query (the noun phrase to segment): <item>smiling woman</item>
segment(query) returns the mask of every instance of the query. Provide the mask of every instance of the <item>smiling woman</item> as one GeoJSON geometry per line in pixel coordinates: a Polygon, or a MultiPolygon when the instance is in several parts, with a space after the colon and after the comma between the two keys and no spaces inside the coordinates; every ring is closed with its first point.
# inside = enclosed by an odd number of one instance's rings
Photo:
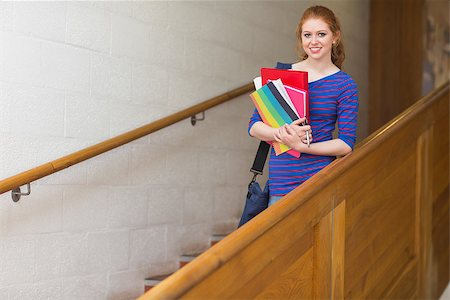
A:
{"type": "Polygon", "coordinates": [[[338,156],[346,155],[352,151],[356,138],[356,129],[358,109],[358,93],[356,85],[351,76],[341,70],[342,65],[345,57],[340,24],[333,12],[328,8],[321,6],[312,6],[305,11],[297,27],[298,49],[305,53],[300,53],[301,61],[293,64],[278,64],[278,68],[299,70],[308,72],[308,85],[310,109],[309,114],[310,125],[302,126],[297,123],[287,124],[279,128],[273,128],[263,123],[257,111],[253,113],[249,125],[249,133],[253,136],[265,141],[276,141],[286,145],[302,154],[298,159],[286,153],[276,155],[272,149],[269,162],[269,205],[274,203],[328,165],[338,156]],[[304,138],[306,132],[310,133],[313,138],[313,143],[308,147],[304,138]],[[339,131],[337,138],[333,138],[333,132],[337,123],[339,131]]]}

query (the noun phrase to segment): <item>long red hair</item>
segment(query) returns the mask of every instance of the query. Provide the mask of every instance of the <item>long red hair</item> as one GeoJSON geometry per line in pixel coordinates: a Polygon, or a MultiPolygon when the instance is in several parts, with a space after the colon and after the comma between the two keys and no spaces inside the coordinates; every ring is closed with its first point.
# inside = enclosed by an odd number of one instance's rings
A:
{"type": "Polygon", "coordinates": [[[314,18],[323,20],[329,27],[331,31],[336,38],[336,40],[332,47],[331,56],[332,61],[337,67],[341,69],[345,59],[345,55],[344,46],[342,40],[342,35],[340,23],[333,11],[323,6],[313,6],[306,9],[301,18],[296,30],[296,33],[298,41],[297,48],[299,55],[304,61],[308,56],[303,50],[301,41],[302,39],[302,28],[304,23],[309,19],[314,18]]]}

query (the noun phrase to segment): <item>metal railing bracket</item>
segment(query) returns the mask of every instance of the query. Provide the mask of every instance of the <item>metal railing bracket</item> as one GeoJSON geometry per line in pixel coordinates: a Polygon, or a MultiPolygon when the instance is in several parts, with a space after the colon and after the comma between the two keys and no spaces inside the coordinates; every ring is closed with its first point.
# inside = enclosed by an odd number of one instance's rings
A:
{"type": "Polygon", "coordinates": [[[22,193],[20,187],[18,187],[12,190],[11,193],[12,199],[14,202],[18,202],[20,200],[21,196],[27,196],[31,194],[31,188],[30,183],[27,183],[27,191],[26,193],[22,193]]]}
{"type": "Polygon", "coordinates": [[[202,117],[198,118],[195,116],[197,115],[191,116],[191,122],[192,126],[195,126],[197,121],[201,121],[205,120],[205,111],[201,112],[202,117]]]}

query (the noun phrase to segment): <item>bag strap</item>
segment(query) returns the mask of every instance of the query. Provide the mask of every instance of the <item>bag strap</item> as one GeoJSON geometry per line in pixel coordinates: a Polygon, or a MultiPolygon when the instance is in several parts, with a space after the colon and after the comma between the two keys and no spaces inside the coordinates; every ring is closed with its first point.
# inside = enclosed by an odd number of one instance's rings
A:
{"type": "Polygon", "coordinates": [[[252,182],[256,180],[256,176],[261,174],[262,176],[265,163],[270,149],[270,145],[267,143],[263,141],[261,141],[258,148],[255,158],[255,159],[251,168],[250,171],[254,173],[254,178],[253,176],[252,182]]]}

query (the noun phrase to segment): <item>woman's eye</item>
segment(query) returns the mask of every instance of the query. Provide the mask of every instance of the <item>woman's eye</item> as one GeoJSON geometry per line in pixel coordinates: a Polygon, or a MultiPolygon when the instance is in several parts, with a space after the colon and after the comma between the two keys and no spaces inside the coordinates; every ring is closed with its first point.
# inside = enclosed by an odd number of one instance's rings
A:
{"type": "Polygon", "coordinates": [[[309,38],[311,35],[312,34],[306,33],[304,35],[305,38],[309,38]]]}
{"type": "Polygon", "coordinates": [[[323,37],[326,36],[326,33],[319,33],[318,35],[319,37],[323,37]]]}

